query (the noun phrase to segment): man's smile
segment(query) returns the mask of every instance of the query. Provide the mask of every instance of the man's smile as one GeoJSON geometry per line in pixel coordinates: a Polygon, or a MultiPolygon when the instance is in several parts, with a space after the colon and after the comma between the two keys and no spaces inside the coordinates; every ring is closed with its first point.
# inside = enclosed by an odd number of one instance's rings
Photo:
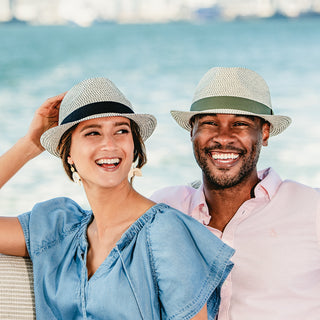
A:
{"type": "Polygon", "coordinates": [[[224,153],[213,151],[215,152],[211,152],[211,157],[215,160],[234,160],[238,158],[239,158],[239,154],[235,153],[224,153]]]}
{"type": "Polygon", "coordinates": [[[211,151],[211,152],[208,153],[209,157],[212,159],[212,163],[213,163],[215,167],[220,168],[226,168],[224,169],[230,168],[236,164],[240,159],[240,153],[230,152],[211,151]]]}

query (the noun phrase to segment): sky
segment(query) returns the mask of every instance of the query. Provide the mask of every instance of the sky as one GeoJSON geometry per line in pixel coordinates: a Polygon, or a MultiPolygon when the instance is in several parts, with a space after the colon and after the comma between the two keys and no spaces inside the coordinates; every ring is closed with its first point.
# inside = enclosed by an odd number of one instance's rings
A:
{"type": "Polygon", "coordinates": [[[310,11],[320,13],[320,0],[205,0],[93,0],[0,0],[0,21],[8,21],[14,18],[34,24],[42,24],[46,25],[72,23],[82,26],[89,26],[95,21],[113,21],[124,23],[164,22],[182,20],[190,20],[217,17],[224,19],[233,19],[239,17],[268,17],[272,16],[277,12],[289,17],[296,17],[303,13],[310,11]]]}

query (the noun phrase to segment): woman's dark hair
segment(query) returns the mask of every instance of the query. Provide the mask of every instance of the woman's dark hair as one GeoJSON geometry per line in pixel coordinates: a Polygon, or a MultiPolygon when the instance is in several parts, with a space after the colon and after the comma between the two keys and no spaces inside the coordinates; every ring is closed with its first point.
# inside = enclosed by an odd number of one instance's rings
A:
{"type": "MultiPolygon", "coordinates": [[[[141,136],[139,126],[133,120],[129,119],[133,138],[134,146],[134,152],[133,163],[138,160],[136,168],[142,168],[146,164],[147,160],[146,154],[145,145],[141,136]]],[[[70,179],[73,181],[71,169],[68,160],[69,154],[70,156],[71,140],[72,134],[76,128],[78,124],[76,124],[65,132],[61,138],[57,150],[61,157],[64,169],[70,179]]]]}

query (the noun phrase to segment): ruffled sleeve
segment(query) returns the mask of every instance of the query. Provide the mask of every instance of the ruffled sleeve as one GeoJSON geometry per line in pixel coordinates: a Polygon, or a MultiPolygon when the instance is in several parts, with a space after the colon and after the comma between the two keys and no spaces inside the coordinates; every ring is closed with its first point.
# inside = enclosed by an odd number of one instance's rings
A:
{"type": "Polygon", "coordinates": [[[31,259],[33,259],[34,255],[38,255],[42,252],[60,242],[67,235],[74,230],[76,230],[82,222],[90,217],[87,212],[71,199],[60,197],[36,204],[31,211],[18,216],[18,218],[23,230],[28,251],[31,259]]]}
{"type": "Polygon", "coordinates": [[[149,240],[150,252],[157,284],[158,286],[158,292],[162,307],[162,319],[190,319],[198,313],[204,306],[207,302],[209,319],[213,319],[218,309],[220,301],[220,289],[225,279],[231,270],[233,265],[230,259],[235,251],[215,236],[205,227],[194,219],[168,206],[167,209],[156,215],[149,228],[149,240]]]}

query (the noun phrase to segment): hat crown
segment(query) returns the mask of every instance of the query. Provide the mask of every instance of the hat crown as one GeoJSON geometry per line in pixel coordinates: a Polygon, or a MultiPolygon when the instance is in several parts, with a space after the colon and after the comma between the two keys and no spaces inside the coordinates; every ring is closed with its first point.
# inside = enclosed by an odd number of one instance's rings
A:
{"type": "Polygon", "coordinates": [[[149,114],[134,113],[131,104],[117,87],[107,78],[102,77],[98,78],[92,78],[82,81],[71,88],[67,93],[61,103],[59,113],[59,121],[58,125],[51,128],[44,132],[40,139],[41,144],[47,151],[60,158],[60,154],[57,149],[59,145],[62,136],[70,129],[74,126],[83,121],[105,117],[122,116],[127,118],[136,123],[140,130],[140,134],[143,141],[149,138],[155,129],[157,121],[153,115],[149,114]]]}
{"type": "Polygon", "coordinates": [[[262,77],[258,74],[250,69],[235,67],[228,68],[224,67],[216,67],[209,70],[201,79],[196,88],[192,103],[193,103],[204,98],[215,97],[224,97],[226,96],[243,98],[259,102],[267,106],[272,109],[270,93],[268,86],[262,77]]]}
{"type": "Polygon", "coordinates": [[[132,105],[131,104],[117,87],[107,78],[100,77],[98,78],[93,78],[87,79],[77,84],[68,91],[63,100],[60,107],[59,114],[59,125],[68,116],[74,111],[80,108],[89,104],[100,102],[111,101],[115,102],[120,103],[132,109],[132,105]]]}

